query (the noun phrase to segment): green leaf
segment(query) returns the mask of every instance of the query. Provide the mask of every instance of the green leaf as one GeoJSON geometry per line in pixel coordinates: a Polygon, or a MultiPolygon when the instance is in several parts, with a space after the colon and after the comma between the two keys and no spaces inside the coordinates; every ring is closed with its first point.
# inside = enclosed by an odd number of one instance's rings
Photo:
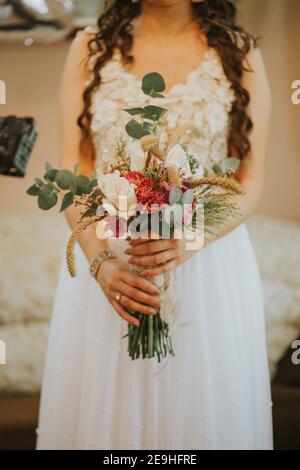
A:
{"type": "Polygon", "coordinates": [[[70,185],[69,190],[74,194],[72,195],[76,195],[78,194],[77,190],[78,191],[77,179],[75,175],[74,176],[71,182],[70,181],[70,185]]]}
{"type": "Polygon", "coordinates": [[[144,113],[144,108],[138,107],[135,108],[125,109],[122,110],[130,114],[131,115],[143,115],[144,113]]]}
{"type": "Polygon", "coordinates": [[[60,210],[60,212],[62,212],[68,207],[73,204],[74,196],[72,192],[69,192],[64,195],[64,196],[60,210]]]}
{"type": "Polygon", "coordinates": [[[150,134],[151,133],[147,130],[140,124],[134,119],[130,121],[129,121],[126,126],[126,130],[129,136],[134,138],[139,139],[145,136],[150,134]]]}
{"type": "Polygon", "coordinates": [[[183,193],[181,202],[184,204],[189,205],[193,203],[194,199],[194,193],[192,189],[189,189],[183,193]]]}
{"type": "Polygon", "coordinates": [[[45,179],[49,181],[54,182],[56,177],[57,173],[58,170],[54,169],[50,168],[52,169],[48,169],[44,176],[44,180],[45,179]]]}
{"type": "Polygon", "coordinates": [[[52,167],[50,163],[48,162],[45,163],[45,168],[46,172],[47,172],[52,169],[52,167]]]}
{"type": "Polygon", "coordinates": [[[143,124],[143,128],[147,130],[151,134],[153,130],[153,126],[152,124],[148,122],[144,122],[143,124]]]}
{"type": "Polygon", "coordinates": [[[149,119],[156,121],[157,121],[163,117],[167,112],[167,109],[158,106],[150,105],[146,105],[144,109],[144,118],[149,119]]]}
{"type": "Polygon", "coordinates": [[[81,164],[77,163],[74,165],[74,170],[73,170],[75,175],[76,175],[80,165],[81,164]]]}
{"type": "Polygon", "coordinates": [[[214,173],[217,175],[222,175],[223,172],[222,171],[219,165],[215,164],[212,169],[213,169],[214,173]]]}
{"type": "Polygon", "coordinates": [[[178,188],[174,187],[176,188],[172,188],[169,195],[169,203],[172,205],[178,203],[181,199],[182,195],[182,191],[178,188]]]}
{"type": "Polygon", "coordinates": [[[96,207],[93,207],[89,208],[82,214],[81,219],[85,217],[91,217],[96,215],[96,207]]]}
{"type": "Polygon", "coordinates": [[[43,186],[43,187],[40,191],[38,198],[38,204],[39,208],[43,210],[47,210],[55,206],[57,202],[57,195],[52,185],[51,184],[47,184],[43,186]]]}
{"type": "Polygon", "coordinates": [[[35,184],[40,187],[40,188],[44,186],[46,184],[39,178],[35,178],[35,184]]]}
{"type": "Polygon", "coordinates": [[[56,175],[55,180],[58,185],[60,188],[65,190],[70,188],[71,185],[74,180],[74,176],[72,172],[69,170],[59,170],[56,175]]]}
{"type": "Polygon", "coordinates": [[[76,177],[77,187],[77,194],[81,195],[84,194],[88,194],[90,191],[90,181],[88,177],[81,175],[76,177]]]}
{"type": "Polygon", "coordinates": [[[98,185],[98,182],[96,178],[95,178],[91,180],[90,179],[89,187],[90,185],[89,190],[90,193],[92,189],[98,185]]]}
{"type": "Polygon", "coordinates": [[[27,194],[33,196],[38,196],[41,190],[41,188],[34,184],[27,190],[27,194]]]}
{"type": "Polygon", "coordinates": [[[228,157],[230,158],[226,158],[221,164],[220,167],[223,173],[233,173],[239,168],[240,164],[240,160],[236,158],[232,157],[228,157]]]}
{"type": "Polygon", "coordinates": [[[142,81],[142,89],[145,94],[154,97],[163,97],[160,93],[164,91],[166,86],[163,78],[159,73],[155,72],[151,73],[149,73],[145,75],[142,81]]]}

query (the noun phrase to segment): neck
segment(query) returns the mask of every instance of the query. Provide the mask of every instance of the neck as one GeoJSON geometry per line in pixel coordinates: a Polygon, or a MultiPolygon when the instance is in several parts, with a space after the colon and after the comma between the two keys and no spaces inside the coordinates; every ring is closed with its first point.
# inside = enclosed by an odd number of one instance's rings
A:
{"type": "Polygon", "coordinates": [[[142,14],[140,18],[140,27],[143,33],[150,34],[155,37],[159,36],[172,37],[185,33],[197,30],[199,29],[198,23],[196,22],[191,3],[190,1],[174,1],[169,4],[159,5],[151,2],[151,0],[144,0],[142,4],[142,14]]]}

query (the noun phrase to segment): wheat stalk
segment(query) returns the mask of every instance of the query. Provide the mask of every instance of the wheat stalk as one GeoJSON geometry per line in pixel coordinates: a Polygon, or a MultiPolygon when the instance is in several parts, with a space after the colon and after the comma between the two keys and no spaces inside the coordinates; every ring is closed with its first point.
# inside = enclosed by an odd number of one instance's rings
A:
{"type": "Polygon", "coordinates": [[[178,188],[182,186],[182,181],[180,177],[176,168],[170,166],[170,167],[167,168],[167,174],[169,182],[170,182],[174,183],[177,188],[178,186],[178,188]]]}
{"type": "Polygon", "coordinates": [[[153,146],[151,146],[149,150],[151,153],[153,155],[159,159],[159,160],[164,161],[165,161],[166,157],[166,155],[164,151],[157,147],[153,146]]]}
{"type": "Polygon", "coordinates": [[[222,188],[226,190],[232,191],[233,193],[241,195],[244,194],[244,190],[240,184],[232,179],[228,178],[221,177],[215,176],[210,177],[196,178],[190,178],[185,181],[186,186],[191,189],[193,189],[203,185],[212,186],[217,186],[222,188]]]}
{"type": "Polygon", "coordinates": [[[149,151],[152,146],[158,145],[158,140],[156,136],[152,135],[146,135],[140,139],[140,144],[144,152],[149,151]]]}
{"type": "Polygon", "coordinates": [[[72,277],[76,277],[76,273],[74,253],[74,246],[79,237],[83,230],[84,230],[90,225],[100,220],[101,219],[97,216],[92,216],[94,217],[88,217],[79,223],[78,224],[76,228],[73,232],[68,241],[66,253],[67,259],[67,264],[69,272],[71,276],[72,277]]]}

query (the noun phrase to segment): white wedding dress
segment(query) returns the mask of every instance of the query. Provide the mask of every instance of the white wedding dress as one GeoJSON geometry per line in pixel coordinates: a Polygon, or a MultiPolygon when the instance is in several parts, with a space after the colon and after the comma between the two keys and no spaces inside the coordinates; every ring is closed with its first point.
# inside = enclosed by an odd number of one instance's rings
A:
{"type": "MultiPolygon", "coordinates": [[[[127,351],[127,339],[121,339],[127,329],[127,324],[115,313],[95,280],[90,276],[88,264],[80,248],[76,248],[77,278],[71,279],[63,262],[56,296],[44,375],[38,434],[38,449],[167,449],[171,450],[216,449],[272,449],[272,408],[266,349],[264,312],[260,279],[256,261],[246,228],[242,224],[231,233],[208,246],[175,271],[175,288],[181,304],[180,314],[170,330],[176,355],[159,364],[155,359],[130,361],[127,351]]],[[[100,166],[104,167],[111,162],[115,145],[129,117],[122,109],[151,102],[168,108],[162,139],[166,148],[176,142],[187,143],[203,164],[208,167],[223,160],[227,155],[227,141],[229,118],[233,95],[215,50],[209,48],[201,65],[187,76],[185,82],[172,87],[162,99],[151,99],[142,93],[139,80],[124,69],[117,54],[101,71],[102,85],[94,95],[92,110],[93,116],[92,129],[100,166]]]]}

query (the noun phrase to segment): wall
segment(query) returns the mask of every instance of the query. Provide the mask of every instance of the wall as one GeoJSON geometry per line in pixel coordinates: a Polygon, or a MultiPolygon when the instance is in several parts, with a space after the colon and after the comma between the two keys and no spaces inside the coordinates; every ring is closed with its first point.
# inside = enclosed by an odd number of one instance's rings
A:
{"type": "MultiPolygon", "coordinates": [[[[244,21],[254,33],[265,36],[261,46],[266,63],[273,94],[273,113],[268,156],[266,184],[260,210],[273,215],[300,221],[300,160],[299,156],[300,140],[300,106],[291,105],[291,83],[300,77],[299,54],[297,50],[297,29],[300,22],[300,0],[244,0],[241,5],[244,21]]],[[[7,105],[1,105],[0,110],[1,114],[17,113],[19,116],[32,115],[37,118],[39,130],[39,138],[31,159],[26,179],[15,179],[0,176],[0,211],[5,212],[15,211],[30,212],[37,211],[35,201],[25,195],[25,190],[30,184],[34,175],[41,174],[46,160],[55,164],[58,158],[59,125],[58,120],[58,92],[61,73],[69,43],[48,46],[34,45],[29,47],[21,46],[1,46],[0,79],[5,80],[7,84],[7,105]]]]}
{"type": "Polygon", "coordinates": [[[21,179],[0,176],[0,212],[22,211],[31,212],[36,211],[36,201],[24,194],[35,176],[42,174],[45,160],[57,165],[59,147],[58,96],[61,73],[69,45],[68,43],[47,46],[35,45],[29,47],[19,46],[1,45],[0,68],[0,78],[7,83],[7,104],[0,106],[0,115],[16,114],[20,116],[32,115],[37,119],[39,136],[30,161],[26,177],[21,179]]]}
{"type": "Polygon", "coordinates": [[[250,31],[262,38],[260,43],[267,69],[273,96],[273,109],[269,145],[267,159],[267,176],[265,189],[261,205],[261,210],[272,215],[293,219],[300,221],[300,105],[293,105],[291,101],[291,85],[293,81],[300,80],[300,70],[299,49],[300,37],[299,33],[300,17],[300,0],[242,0],[241,5],[242,19],[250,31]]]}

